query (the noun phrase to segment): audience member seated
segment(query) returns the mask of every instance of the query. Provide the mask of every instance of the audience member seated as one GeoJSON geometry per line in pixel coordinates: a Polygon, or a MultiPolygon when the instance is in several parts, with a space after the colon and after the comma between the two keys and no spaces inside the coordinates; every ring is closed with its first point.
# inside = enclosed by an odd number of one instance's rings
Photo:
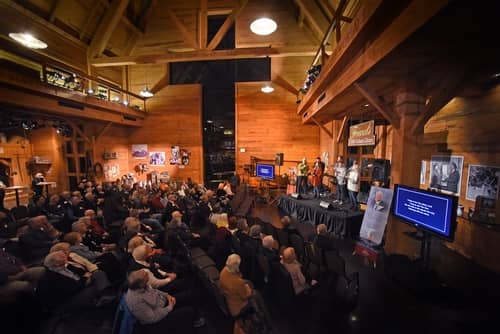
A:
{"type": "Polygon", "coordinates": [[[25,254],[26,260],[33,261],[42,260],[49,251],[53,244],[57,242],[57,238],[62,234],[49,223],[46,216],[37,216],[29,219],[28,223],[28,227],[24,233],[20,235],[20,241],[23,248],[23,253],[25,254]]]}
{"type": "Polygon", "coordinates": [[[166,289],[166,286],[175,280],[176,280],[177,276],[175,273],[169,273],[161,270],[157,264],[148,262],[152,254],[152,248],[147,245],[140,245],[133,250],[132,254],[132,258],[128,268],[128,273],[138,270],[143,270],[148,274],[149,278],[149,283],[152,287],[157,288],[161,288],[168,291],[170,289],[166,289]]]}
{"type": "Polygon", "coordinates": [[[40,280],[36,292],[42,302],[52,310],[61,306],[64,304],[64,311],[71,311],[84,307],[95,306],[97,303],[97,298],[102,295],[105,289],[110,285],[105,273],[99,270],[92,273],[87,272],[80,276],[68,263],[68,256],[62,251],[55,251],[47,255],[44,261],[44,265],[47,270],[40,280]]]}
{"type": "Polygon", "coordinates": [[[37,286],[38,282],[45,272],[45,267],[39,266],[28,268],[24,266],[21,260],[1,249],[0,250],[0,303],[11,303],[23,295],[32,295],[37,286]]]}
{"type": "Polygon", "coordinates": [[[284,249],[283,253],[282,264],[289,273],[291,277],[294,289],[296,295],[302,294],[305,290],[310,288],[306,281],[306,279],[302,272],[301,268],[301,264],[296,260],[295,250],[291,247],[289,247],[284,249]]]}
{"type": "Polygon", "coordinates": [[[283,225],[282,231],[283,231],[288,234],[287,235],[288,245],[284,245],[286,246],[291,245],[290,236],[292,234],[294,234],[300,237],[301,238],[303,238],[299,231],[294,227],[291,224],[291,220],[289,216],[283,216],[281,219],[282,227],[283,225]]]}
{"type": "Polygon", "coordinates": [[[334,239],[332,235],[327,231],[327,226],[324,224],[319,224],[316,229],[317,234],[313,242],[315,246],[319,249],[324,252],[325,251],[333,250],[335,249],[334,244],[334,239]]]}
{"type": "Polygon", "coordinates": [[[55,227],[59,229],[62,228],[62,224],[64,219],[65,209],[61,203],[61,199],[59,195],[55,194],[49,197],[49,203],[47,204],[45,212],[50,223],[55,227]]]}
{"type": "Polygon", "coordinates": [[[46,203],[46,199],[44,196],[40,195],[41,196],[34,196],[31,200],[28,206],[28,216],[31,217],[35,217],[41,215],[46,215],[46,207],[45,209],[46,203]]]}
{"type": "Polygon", "coordinates": [[[180,333],[194,333],[193,327],[202,325],[202,322],[195,322],[195,311],[189,304],[186,294],[176,294],[176,297],[155,288],[151,285],[150,277],[145,270],[138,270],[130,273],[128,280],[128,290],[125,299],[128,307],[130,311],[140,324],[148,328],[148,332],[153,333],[168,333],[174,331],[180,333]]]}
{"type": "Polygon", "coordinates": [[[185,244],[190,244],[193,238],[200,238],[200,235],[196,233],[192,233],[189,228],[182,220],[182,213],[179,211],[173,211],[171,215],[172,219],[167,223],[167,226],[164,243],[168,244],[170,238],[175,238],[179,237],[185,244]]]}
{"type": "Polygon", "coordinates": [[[266,235],[262,240],[263,251],[263,255],[266,257],[270,264],[275,263],[279,263],[281,259],[276,248],[277,248],[277,244],[276,242],[271,235],[266,235]]]}
{"type": "Polygon", "coordinates": [[[19,228],[26,225],[26,223],[21,221],[22,222],[18,222],[14,220],[9,210],[4,208],[0,212],[0,238],[4,238],[7,239],[11,238],[16,237],[19,228]]]}
{"type": "Polygon", "coordinates": [[[243,279],[239,269],[241,259],[239,255],[235,254],[231,254],[227,259],[225,267],[221,272],[218,284],[224,295],[227,303],[230,314],[239,321],[237,321],[238,325],[247,333],[266,333],[270,326],[269,318],[263,301],[259,293],[252,289],[249,282],[243,279]]]}

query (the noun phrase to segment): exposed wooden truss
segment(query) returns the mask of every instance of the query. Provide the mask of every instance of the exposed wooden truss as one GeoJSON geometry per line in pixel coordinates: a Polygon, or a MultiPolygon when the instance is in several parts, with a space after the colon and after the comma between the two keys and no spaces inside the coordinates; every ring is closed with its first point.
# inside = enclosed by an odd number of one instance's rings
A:
{"type": "Polygon", "coordinates": [[[399,128],[400,119],[398,114],[393,111],[385,102],[370,89],[365,85],[359,82],[355,82],[354,86],[369,102],[375,109],[377,109],[387,121],[396,128],[399,128]]]}
{"type": "Polygon", "coordinates": [[[304,49],[286,48],[257,47],[255,48],[240,48],[228,50],[201,50],[185,52],[171,52],[164,54],[131,56],[125,57],[112,57],[91,59],[91,64],[96,67],[117,66],[143,64],[155,64],[174,62],[197,61],[219,60],[268,57],[282,57],[305,56],[314,56],[316,52],[304,49]]]}
{"type": "Polygon", "coordinates": [[[98,26],[88,49],[87,55],[91,58],[98,56],[103,52],[114,30],[118,24],[128,4],[128,0],[113,0],[110,6],[106,11],[104,16],[98,26]]]}
{"type": "Polygon", "coordinates": [[[186,42],[194,49],[198,49],[199,48],[198,44],[193,36],[188,31],[185,26],[171,9],[167,8],[167,13],[170,18],[183,37],[186,42]]]}
{"type": "Polygon", "coordinates": [[[248,2],[248,0],[241,0],[240,4],[238,5],[226,19],[216,34],[209,43],[207,47],[208,50],[213,50],[217,47],[231,27],[235,21],[237,17],[241,12],[244,8],[248,2]]]}

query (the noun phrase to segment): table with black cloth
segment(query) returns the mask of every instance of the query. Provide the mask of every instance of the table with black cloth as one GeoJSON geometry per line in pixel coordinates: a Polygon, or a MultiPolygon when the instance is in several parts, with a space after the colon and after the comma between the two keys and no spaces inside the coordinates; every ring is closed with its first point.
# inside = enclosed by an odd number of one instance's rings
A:
{"type": "Polygon", "coordinates": [[[325,209],[320,206],[321,199],[295,199],[289,196],[280,196],[278,203],[278,207],[290,216],[294,216],[303,221],[311,221],[315,223],[315,225],[324,224],[327,226],[328,231],[333,233],[337,236],[342,237],[357,237],[359,234],[364,212],[362,211],[356,211],[348,209],[347,206],[335,206],[335,210],[329,210],[325,209]]]}

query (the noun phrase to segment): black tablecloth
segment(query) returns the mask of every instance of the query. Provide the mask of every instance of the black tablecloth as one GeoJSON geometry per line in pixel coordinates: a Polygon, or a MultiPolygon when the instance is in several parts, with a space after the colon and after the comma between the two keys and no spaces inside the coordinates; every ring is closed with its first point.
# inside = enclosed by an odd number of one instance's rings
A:
{"type": "Polygon", "coordinates": [[[334,210],[329,210],[322,208],[319,204],[321,200],[317,199],[295,199],[289,196],[281,196],[278,203],[278,207],[291,216],[295,216],[299,219],[305,221],[313,221],[316,225],[321,224],[325,224],[330,232],[333,232],[336,236],[345,237],[349,236],[352,237],[358,236],[360,229],[364,212],[360,211],[349,210],[346,206],[336,206],[334,210]]]}

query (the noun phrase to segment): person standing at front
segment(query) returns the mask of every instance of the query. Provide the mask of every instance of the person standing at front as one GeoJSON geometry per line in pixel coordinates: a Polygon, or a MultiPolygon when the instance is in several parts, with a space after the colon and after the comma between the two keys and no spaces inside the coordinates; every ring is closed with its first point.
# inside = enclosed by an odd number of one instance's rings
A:
{"type": "Polygon", "coordinates": [[[360,185],[359,182],[359,167],[358,163],[354,160],[352,167],[348,170],[347,175],[347,189],[349,194],[350,202],[351,200],[351,205],[353,209],[358,209],[357,197],[359,190],[360,185]]]}
{"type": "Polygon", "coordinates": [[[304,157],[297,167],[297,193],[300,193],[299,194],[303,192],[305,193],[307,188],[307,178],[309,171],[309,167],[307,164],[306,158],[304,157]]]}

